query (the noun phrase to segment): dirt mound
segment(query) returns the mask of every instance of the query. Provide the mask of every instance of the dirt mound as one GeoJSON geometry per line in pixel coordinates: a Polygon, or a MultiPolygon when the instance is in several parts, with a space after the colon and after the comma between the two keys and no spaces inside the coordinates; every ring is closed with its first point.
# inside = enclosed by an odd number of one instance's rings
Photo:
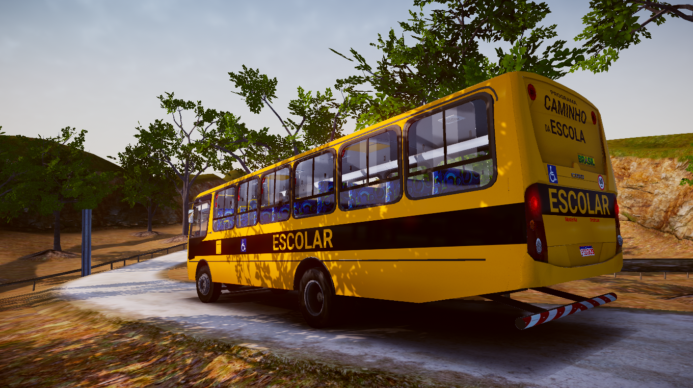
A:
{"type": "Polygon", "coordinates": [[[161,233],[154,231],[151,232],[145,231],[144,232],[140,232],[132,233],[131,236],[144,238],[145,237],[157,236],[161,233]]]}
{"type": "Polygon", "coordinates": [[[24,256],[19,258],[21,260],[34,260],[38,261],[40,260],[44,261],[48,260],[65,259],[80,258],[82,255],[65,251],[58,251],[51,249],[39,252],[24,256]]]}
{"type": "Polygon", "coordinates": [[[184,235],[179,235],[167,239],[161,240],[162,245],[163,244],[178,243],[186,242],[188,241],[188,237],[184,235]]]}

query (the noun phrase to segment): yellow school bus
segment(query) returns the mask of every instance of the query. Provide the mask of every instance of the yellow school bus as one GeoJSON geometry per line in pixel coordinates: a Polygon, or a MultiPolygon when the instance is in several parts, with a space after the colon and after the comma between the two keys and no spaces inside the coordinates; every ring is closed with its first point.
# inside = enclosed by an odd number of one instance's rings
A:
{"type": "Polygon", "coordinates": [[[197,281],[198,295],[203,302],[214,302],[224,287],[249,286],[298,291],[302,313],[309,324],[318,328],[333,323],[338,308],[336,296],[361,297],[419,303],[479,295],[535,313],[524,326],[531,326],[611,301],[615,294],[588,299],[547,288],[555,284],[619,271],[622,266],[622,239],[620,235],[615,182],[599,110],[580,94],[543,76],[515,71],[486,81],[200,194],[194,201],[189,239],[188,277],[197,281]],[[530,288],[577,301],[561,311],[545,310],[513,300],[508,294],[530,288]]]}

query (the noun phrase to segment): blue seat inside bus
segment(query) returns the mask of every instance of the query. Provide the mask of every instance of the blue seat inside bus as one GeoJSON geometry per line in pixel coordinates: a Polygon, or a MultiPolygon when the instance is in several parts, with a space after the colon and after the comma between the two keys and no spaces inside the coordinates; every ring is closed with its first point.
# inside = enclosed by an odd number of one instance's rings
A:
{"type": "Polygon", "coordinates": [[[433,194],[438,194],[442,193],[458,191],[464,186],[472,186],[480,184],[480,174],[474,171],[462,170],[455,168],[450,168],[433,172],[434,180],[433,194]]]}
{"type": "Polygon", "coordinates": [[[425,175],[416,176],[420,179],[407,178],[407,190],[409,194],[413,197],[417,197],[430,196],[432,192],[432,186],[433,184],[429,177],[429,174],[423,174],[425,175]]]}
{"type": "MultiPolygon", "coordinates": [[[[323,214],[330,213],[334,209],[335,203],[333,193],[316,198],[301,200],[296,200],[293,205],[294,216],[297,217],[315,214],[323,214]]],[[[317,183],[315,195],[333,192],[334,188],[334,182],[325,180],[317,183]]]]}
{"type": "Polygon", "coordinates": [[[400,193],[400,185],[399,181],[390,181],[383,184],[372,186],[354,189],[343,192],[340,196],[343,205],[350,209],[374,205],[380,205],[392,202],[398,198],[400,193]]]}
{"type": "Polygon", "coordinates": [[[285,203],[280,205],[263,209],[261,210],[260,215],[260,223],[265,224],[288,220],[290,215],[290,203],[285,203]]]}

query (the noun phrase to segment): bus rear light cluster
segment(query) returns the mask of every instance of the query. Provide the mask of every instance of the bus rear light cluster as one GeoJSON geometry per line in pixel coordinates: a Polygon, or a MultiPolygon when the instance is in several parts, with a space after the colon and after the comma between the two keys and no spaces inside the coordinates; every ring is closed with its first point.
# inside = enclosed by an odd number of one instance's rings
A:
{"type": "Polygon", "coordinates": [[[548,262],[546,237],[543,219],[542,203],[540,193],[536,184],[529,187],[525,193],[525,210],[527,230],[527,252],[536,261],[548,262]]]}
{"type": "Polygon", "coordinates": [[[623,239],[620,232],[620,218],[619,220],[620,212],[619,206],[617,200],[615,200],[615,205],[614,207],[616,231],[616,239],[617,243],[616,250],[616,254],[621,253],[622,251],[623,243],[623,239]]]}
{"type": "Polygon", "coordinates": [[[597,122],[597,119],[596,115],[594,111],[592,111],[591,114],[592,121],[595,126],[597,122]]]}
{"type": "Polygon", "coordinates": [[[528,86],[527,88],[530,99],[533,101],[536,99],[536,92],[535,88],[532,84],[528,84],[528,86]]]}

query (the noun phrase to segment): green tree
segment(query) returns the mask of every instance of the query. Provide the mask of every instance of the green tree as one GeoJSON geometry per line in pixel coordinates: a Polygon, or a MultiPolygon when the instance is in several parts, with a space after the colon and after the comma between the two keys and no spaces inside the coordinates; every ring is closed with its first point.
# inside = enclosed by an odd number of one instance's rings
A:
{"type": "Polygon", "coordinates": [[[220,171],[229,171],[232,167],[232,159],[219,157],[219,150],[214,147],[222,133],[220,128],[226,125],[226,117],[233,118],[225,112],[204,108],[200,101],[194,102],[174,98],[174,93],[167,93],[158,97],[161,103],[161,107],[171,115],[175,125],[158,120],[150,124],[147,129],[137,126],[138,134],[134,135],[138,140],[140,145],[150,151],[148,157],[156,161],[163,163],[169,167],[171,172],[167,177],[175,184],[175,189],[181,197],[182,203],[182,234],[187,235],[188,229],[188,220],[187,213],[190,208],[189,203],[190,190],[198,176],[210,168],[220,171]],[[194,118],[188,130],[184,124],[182,115],[184,111],[192,113],[194,118]]]}
{"type": "MultiPolygon", "coordinates": [[[[273,144],[266,144],[254,143],[263,147],[266,155],[270,156],[269,160],[263,160],[259,165],[265,165],[300,153],[333,140],[343,135],[343,126],[346,122],[348,115],[348,111],[341,108],[341,104],[336,102],[332,91],[329,87],[322,93],[318,91],[315,95],[299,86],[297,90],[297,98],[289,101],[288,110],[295,118],[282,118],[273,105],[275,101],[278,82],[276,78],[270,78],[265,74],[260,73],[259,69],[247,68],[244,64],[238,73],[229,72],[230,79],[239,90],[235,94],[242,96],[251,112],[258,114],[266,107],[271,110],[286,133],[285,137],[278,136],[273,139],[273,144]]],[[[263,131],[269,130],[263,127],[263,131]]]]}
{"type": "Polygon", "coordinates": [[[556,37],[556,24],[547,27],[538,25],[550,11],[546,3],[536,3],[523,0],[486,0],[470,1],[448,0],[413,0],[418,11],[410,11],[410,20],[398,23],[404,32],[399,38],[391,28],[387,38],[379,35],[377,42],[370,44],[382,52],[382,57],[374,68],[354,48],[350,50],[353,59],[331,49],[335,53],[356,63],[355,69],[363,74],[338,80],[335,87],[348,93],[347,105],[358,119],[356,129],[360,129],[504,73],[519,70],[534,72],[552,79],[560,78],[568,72],[575,63],[584,59],[584,49],[567,49],[565,40],[548,41],[556,37]],[[496,47],[497,62],[493,61],[479,51],[480,42],[492,43],[506,42],[512,45],[508,52],[496,47]],[[443,9],[434,9],[426,16],[424,7],[435,3],[442,5],[443,9]],[[409,46],[404,35],[412,36],[413,44],[409,46]],[[363,84],[374,91],[358,91],[363,84]]]}
{"type": "Polygon", "coordinates": [[[24,140],[18,138],[6,136],[0,125],[0,214],[9,221],[12,218],[16,217],[20,210],[10,198],[15,196],[17,188],[12,185],[26,172],[28,168],[25,164],[25,159],[10,150],[24,149],[25,145],[16,144],[24,140]],[[15,194],[11,193],[15,190],[15,194]]]}
{"type": "MultiPolygon", "coordinates": [[[[41,215],[54,215],[54,238],[53,249],[61,252],[60,231],[60,214],[66,204],[72,204],[75,209],[94,209],[103,198],[115,189],[115,185],[111,183],[115,176],[113,172],[96,172],[88,164],[87,155],[84,151],[86,129],[77,133],[75,128],[64,127],[59,136],[34,139],[17,136],[26,147],[14,159],[13,170],[22,174],[5,189],[10,191],[3,195],[4,209],[11,208],[17,209],[28,208],[38,211],[41,215]]],[[[9,219],[17,213],[7,212],[2,214],[9,219]]]]}
{"type": "Polygon", "coordinates": [[[157,210],[161,207],[172,208],[176,206],[173,197],[176,193],[169,177],[173,175],[168,166],[160,160],[148,157],[152,150],[144,146],[138,144],[134,146],[130,145],[126,146],[125,151],[118,153],[118,160],[124,171],[122,175],[124,180],[123,189],[123,201],[127,202],[131,208],[139,203],[147,209],[147,232],[152,232],[152,221],[157,210]]]}
{"type": "Polygon", "coordinates": [[[260,130],[249,129],[245,124],[241,122],[239,117],[227,112],[219,123],[216,136],[209,139],[209,144],[218,150],[232,157],[234,161],[238,162],[245,174],[274,163],[285,158],[288,154],[290,147],[287,140],[278,135],[269,134],[269,128],[265,127],[260,130]]]}
{"type": "Polygon", "coordinates": [[[658,25],[665,24],[667,16],[693,22],[693,4],[683,4],[673,5],[669,3],[658,1],[636,0],[591,0],[590,5],[591,11],[582,18],[585,28],[574,40],[579,41],[584,41],[583,48],[589,57],[573,65],[572,72],[578,69],[591,71],[595,73],[608,71],[609,67],[619,58],[619,52],[642,42],[641,38],[651,39],[651,35],[646,26],[652,22],[658,25]],[[638,13],[649,11],[649,16],[646,20],[642,21],[638,13]],[[690,15],[685,14],[682,10],[692,11],[690,15]]]}

